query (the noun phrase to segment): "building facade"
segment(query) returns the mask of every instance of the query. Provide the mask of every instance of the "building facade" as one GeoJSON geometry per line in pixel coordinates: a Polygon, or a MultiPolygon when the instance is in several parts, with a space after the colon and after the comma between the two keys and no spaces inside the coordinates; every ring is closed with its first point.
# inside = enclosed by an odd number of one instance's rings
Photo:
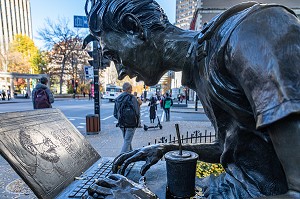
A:
{"type": "MultiPolygon", "coordinates": [[[[192,20],[197,7],[197,2],[200,0],[176,0],[176,8],[175,25],[180,28],[183,29],[187,30],[190,28],[190,24],[192,20]]],[[[176,88],[181,88],[182,86],[181,79],[182,81],[182,72],[169,72],[162,78],[167,79],[165,78],[171,79],[170,84],[170,90],[176,88]]]]}
{"type": "MultiPolygon", "coordinates": [[[[235,5],[246,1],[242,0],[225,0],[227,1],[221,0],[198,0],[197,7],[190,28],[196,30],[201,30],[205,22],[209,22],[213,17],[219,14],[229,8],[235,5]]],[[[292,9],[296,14],[300,16],[300,1],[290,0],[261,0],[258,2],[263,3],[270,3],[281,4],[286,6],[292,9]]]]}
{"type": "Polygon", "coordinates": [[[197,2],[200,0],[176,0],[176,21],[175,25],[180,28],[185,29],[189,29],[191,20],[192,20],[194,12],[195,11],[197,7],[197,2]]]}
{"type": "Polygon", "coordinates": [[[27,79],[28,94],[30,94],[29,79],[32,78],[37,78],[32,76],[20,76],[19,74],[7,73],[8,58],[7,56],[10,43],[13,41],[15,35],[18,34],[26,35],[32,39],[32,26],[31,15],[30,0],[0,0],[0,63],[0,89],[5,91],[9,90],[14,94],[14,87],[13,83],[15,78],[21,77],[27,79]]]}
{"type": "Polygon", "coordinates": [[[31,17],[30,0],[0,0],[0,51],[1,55],[4,55],[8,49],[9,48],[9,44],[13,39],[15,34],[21,34],[26,35],[32,38],[32,26],[31,17]]]}

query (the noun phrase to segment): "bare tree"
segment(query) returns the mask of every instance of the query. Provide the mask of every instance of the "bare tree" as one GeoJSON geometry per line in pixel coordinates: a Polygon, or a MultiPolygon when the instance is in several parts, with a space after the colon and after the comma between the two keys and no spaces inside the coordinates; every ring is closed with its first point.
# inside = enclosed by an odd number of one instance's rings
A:
{"type": "Polygon", "coordinates": [[[5,72],[9,71],[8,70],[8,66],[9,60],[7,53],[8,52],[6,52],[1,53],[0,51],[0,72],[1,70],[5,72]]]}
{"type": "Polygon", "coordinates": [[[54,23],[49,19],[46,20],[46,26],[38,31],[39,39],[44,40],[44,45],[48,50],[52,50],[51,51],[49,59],[52,66],[60,66],[59,70],[55,69],[53,70],[54,74],[58,73],[59,78],[60,92],[58,93],[62,94],[62,86],[64,82],[64,76],[67,68],[68,60],[71,60],[73,52],[82,47],[82,38],[79,31],[75,31],[69,27],[68,20],[59,18],[58,19],[58,23],[54,23]]]}

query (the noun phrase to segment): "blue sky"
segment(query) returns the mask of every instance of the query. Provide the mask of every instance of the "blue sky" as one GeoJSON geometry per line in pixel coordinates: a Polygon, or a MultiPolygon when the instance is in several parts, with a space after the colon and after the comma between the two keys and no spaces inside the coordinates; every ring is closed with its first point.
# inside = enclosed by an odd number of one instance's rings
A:
{"type": "MultiPolygon", "coordinates": [[[[42,47],[42,42],[36,39],[37,35],[37,30],[44,27],[46,17],[51,19],[50,20],[55,22],[59,17],[63,17],[68,19],[71,26],[73,26],[73,16],[76,15],[82,16],[85,15],[84,10],[85,0],[31,0],[31,10],[32,18],[33,38],[35,43],[38,47],[42,47]]],[[[168,17],[170,22],[173,23],[175,22],[175,18],[176,0],[156,0],[161,6],[164,10],[168,17]]]]}

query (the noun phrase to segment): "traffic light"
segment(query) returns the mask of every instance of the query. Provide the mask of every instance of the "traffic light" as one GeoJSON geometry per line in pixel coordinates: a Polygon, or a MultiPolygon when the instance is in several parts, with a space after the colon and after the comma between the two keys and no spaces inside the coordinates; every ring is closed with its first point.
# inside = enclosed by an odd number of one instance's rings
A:
{"type": "Polygon", "coordinates": [[[95,51],[95,50],[91,51],[87,51],[88,55],[93,59],[88,60],[89,64],[95,68],[99,68],[99,64],[98,57],[99,57],[95,51]]]}
{"type": "Polygon", "coordinates": [[[102,70],[105,69],[105,68],[110,66],[110,60],[102,57],[102,52],[100,48],[97,49],[92,51],[89,51],[87,52],[88,54],[92,59],[88,60],[89,64],[94,67],[98,68],[102,70]]]}
{"type": "Polygon", "coordinates": [[[75,86],[77,89],[78,85],[78,80],[76,80],[75,82],[75,86]]]}
{"type": "Polygon", "coordinates": [[[91,42],[93,42],[93,51],[87,51],[88,55],[93,59],[89,60],[88,59],[89,64],[95,68],[93,69],[104,69],[108,66],[110,66],[110,60],[106,59],[102,59],[102,53],[101,46],[100,46],[98,41],[96,37],[95,37],[90,34],[84,39],[83,44],[83,49],[91,42]]]}

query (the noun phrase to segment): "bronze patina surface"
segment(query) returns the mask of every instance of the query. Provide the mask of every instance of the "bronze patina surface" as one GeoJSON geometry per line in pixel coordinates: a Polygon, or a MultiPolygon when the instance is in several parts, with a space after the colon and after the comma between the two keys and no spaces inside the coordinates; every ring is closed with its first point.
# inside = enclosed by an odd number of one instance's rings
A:
{"type": "Polygon", "coordinates": [[[29,186],[38,198],[52,199],[73,181],[75,176],[80,176],[81,172],[85,170],[100,158],[99,155],[83,137],[78,131],[58,109],[40,109],[32,111],[5,113],[0,114],[0,151],[2,156],[9,162],[12,167],[29,186]]]}
{"type": "MultiPolygon", "coordinates": [[[[182,71],[182,84],[191,88],[196,91],[207,115],[214,126],[218,138],[214,144],[183,145],[183,149],[196,152],[202,161],[222,164],[227,172],[217,177],[204,178],[200,185],[203,189],[206,198],[253,198],[285,194],[277,197],[284,198],[300,198],[300,132],[300,36],[300,21],[293,11],[281,5],[269,4],[261,4],[254,2],[243,3],[233,7],[216,17],[204,27],[202,31],[192,31],[180,29],[169,23],[167,17],[159,5],[153,0],[87,0],[86,12],[89,23],[90,34],[87,38],[97,39],[101,44],[103,57],[115,63],[120,79],[126,76],[137,77],[137,81],[142,80],[148,85],[155,85],[167,70],[182,71]]],[[[121,165],[121,173],[129,163],[142,160],[146,162],[141,171],[142,175],[165,154],[169,151],[178,149],[178,145],[163,144],[150,146],[121,155],[115,160],[115,170],[121,165]]],[[[108,186],[114,186],[114,182],[108,186]]]]}

